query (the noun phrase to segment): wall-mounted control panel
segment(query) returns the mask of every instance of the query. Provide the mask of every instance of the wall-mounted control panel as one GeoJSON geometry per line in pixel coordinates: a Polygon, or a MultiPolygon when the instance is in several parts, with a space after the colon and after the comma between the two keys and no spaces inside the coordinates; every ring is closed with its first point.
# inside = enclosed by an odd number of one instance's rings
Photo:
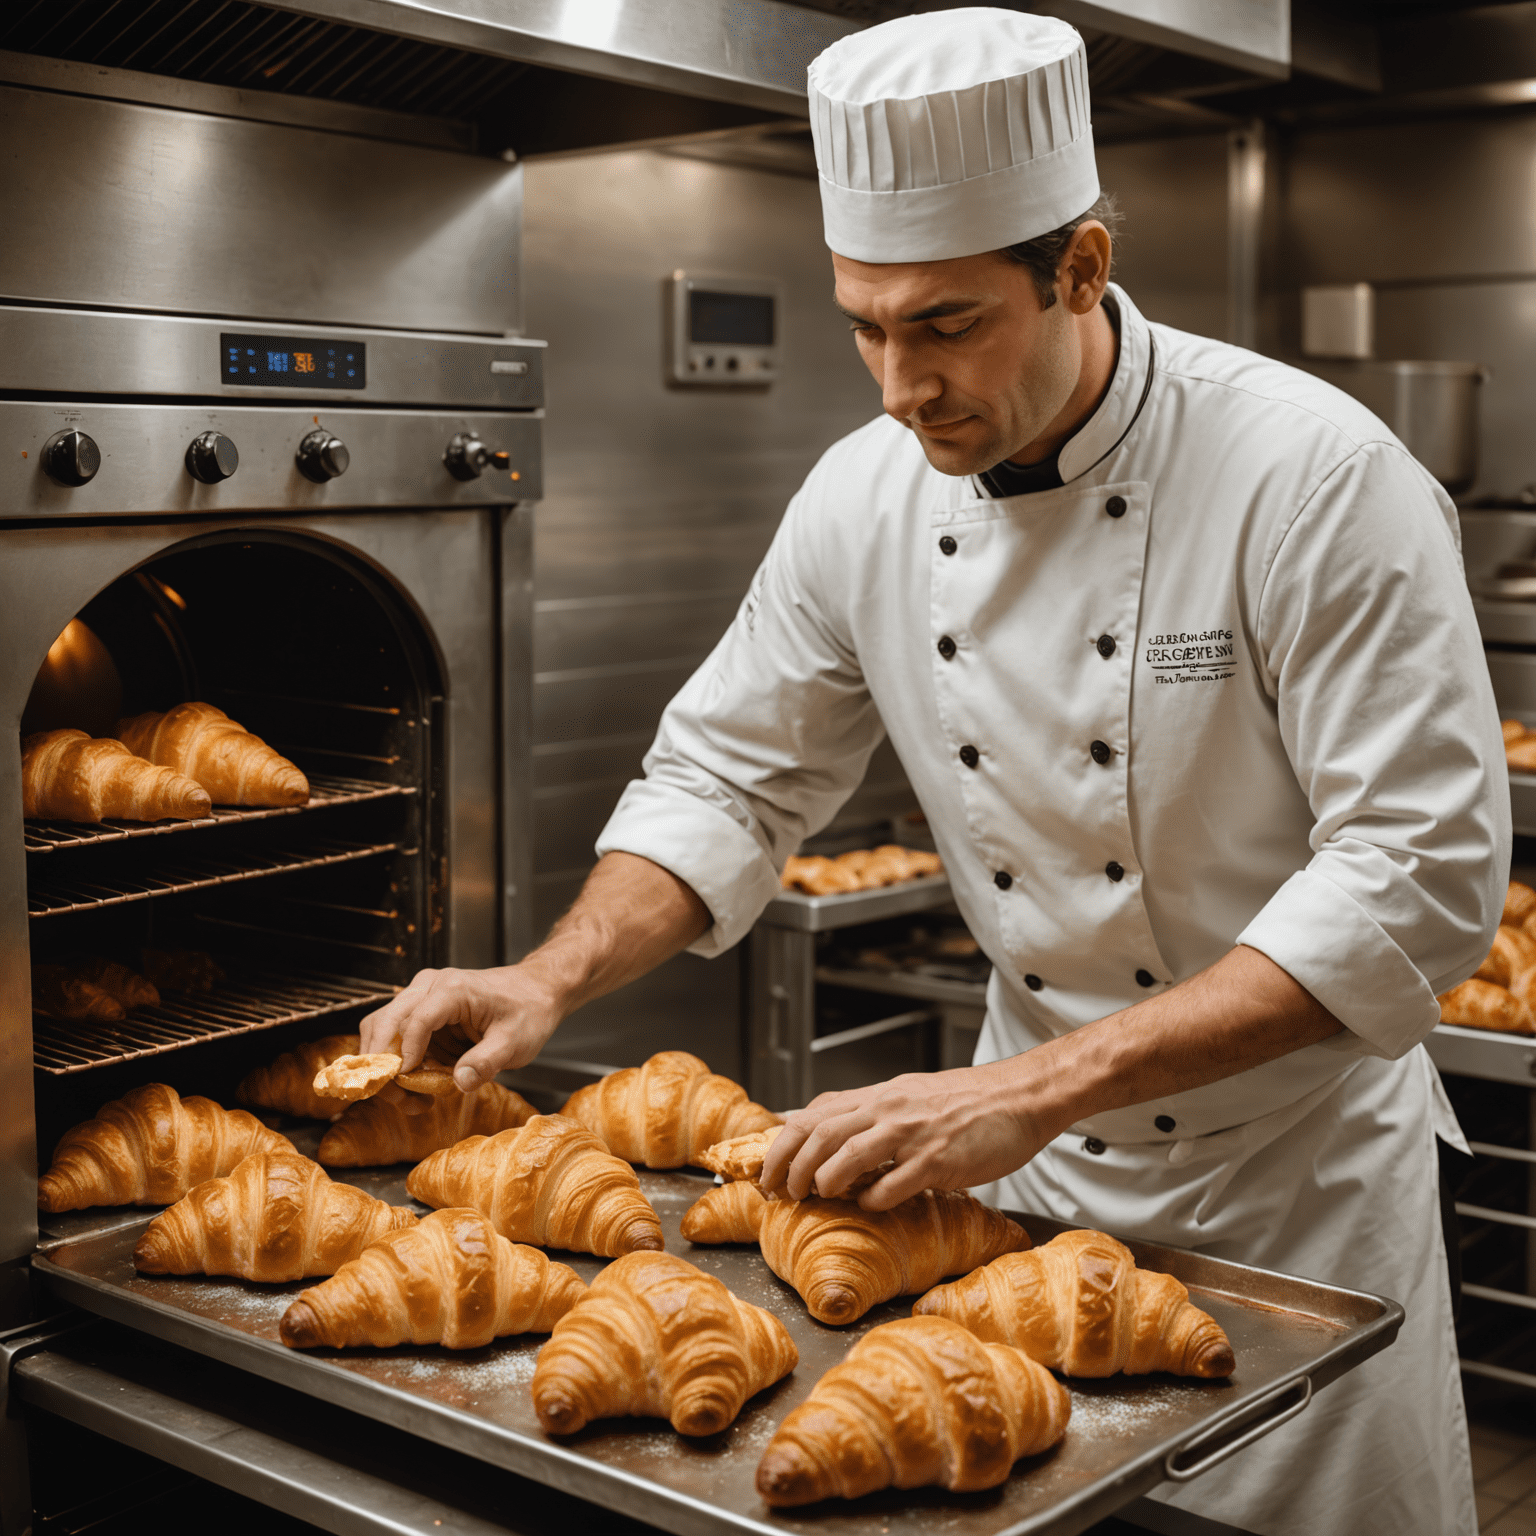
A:
{"type": "Polygon", "coordinates": [[[782,284],[772,279],[687,273],[679,268],[666,281],[668,352],[664,376],[669,384],[735,387],[768,385],[778,377],[781,360],[782,284]]]}

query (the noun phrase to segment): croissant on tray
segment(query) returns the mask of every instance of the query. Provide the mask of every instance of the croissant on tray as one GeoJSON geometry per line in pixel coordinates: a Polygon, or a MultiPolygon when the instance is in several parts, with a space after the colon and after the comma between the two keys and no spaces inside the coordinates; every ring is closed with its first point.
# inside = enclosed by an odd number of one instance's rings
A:
{"type": "Polygon", "coordinates": [[[489,1136],[522,1126],[538,1112],[523,1097],[491,1081],[467,1094],[458,1092],[429,1099],[430,1106],[409,1114],[401,1105],[374,1097],[351,1104],[327,1130],[316,1153],[317,1161],[329,1167],[356,1167],[420,1161],[473,1135],[489,1136]]]}
{"type": "Polygon", "coordinates": [[[1525,1034],[1536,1034],[1536,1018],[1528,1005],[1506,988],[1490,982],[1471,978],[1438,997],[1441,1022],[1466,1027],[1525,1034]]]}
{"type": "Polygon", "coordinates": [[[242,1079],[235,1091],[236,1100],[243,1104],[298,1116],[330,1120],[337,1115],[340,1107],[335,1099],[322,1098],[313,1091],[313,1077],[323,1067],[342,1056],[357,1053],[360,1038],[356,1033],[332,1035],[302,1043],[280,1054],[266,1066],[255,1068],[242,1079]]]}
{"type": "Polygon", "coordinates": [[[934,1288],[913,1305],[914,1315],[942,1317],[964,1326],[984,1341],[1017,1346],[1041,1364],[1074,1377],[1144,1374],[1155,1371],[1206,1378],[1226,1377],[1236,1367],[1230,1341],[1215,1320],[1189,1302],[1187,1288],[1173,1276],[1138,1268],[1129,1250],[1113,1238],[1091,1229],[1065,1232],[1032,1251],[1007,1254],[955,1282],[934,1288]]]}
{"type": "Polygon", "coordinates": [[[685,1051],[665,1051],[652,1056],[642,1067],[622,1069],[576,1091],[559,1111],[591,1129],[617,1157],[652,1168],[669,1169],[696,1162],[702,1153],[717,1142],[779,1123],[777,1115],[748,1099],[744,1089],[730,1079],[712,1073],[705,1062],[685,1051]]]}
{"type": "Polygon", "coordinates": [[[284,1313],[279,1330],[282,1341],[293,1348],[440,1344],[451,1349],[483,1348],[498,1337],[528,1332],[548,1333],[587,1290],[571,1268],[551,1261],[538,1249],[513,1243],[498,1235],[485,1215],[467,1208],[435,1211],[418,1223],[384,1235],[324,1282],[301,1293],[284,1313]]]}
{"type": "Polygon", "coordinates": [[[64,729],[31,734],[22,741],[23,812],[25,817],[93,823],[111,819],[154,821],[164,819],[192,820],[210,815],[210,795],[189,777],[136,755],[120,740],[90,737],[81,730],[64,729]]]}
{"type": "Polygon", "coordinates": [[[681,1237],[694,1244],[756,1243],[759,1239],[763,1210],[767,1202],[756,1183],[743,1180],[720,1185],[710,1189],[685,1212],[680,1225],[681,1237]]]}
{"type": "Polygon", "coordinates": [[[677,1432],[691,1436],[714,1434],[733,1422],[747,1399],[791,1372],[798,1362],[798,1352],[783,1324],[766,1311],[739,1299],[720,1281],[683,1260],[664,1253],[632,1253],[609,1264],[559,1323],[541,1350],[532,1383],[533,1402],[541,1425],[548,1433],[570,1434],[594,1419],[628,1415],[667,1417],[677,1432]]]}
{"type": "Polygon", "coordinates": [[[781,886],[813,895],[829,895],[876,888],[942,872],[942,862],[937,854],[889,844],[872,849],[853,850],[834,858],[792,856],[787,862],[781,878],[781,886]]]}
{"type": "Polygon", "coordinates": [[[768,1200],[763,1205],[758,1237],[763,1257],[775,1274],[797,1289],[814,1319],[834,1326],[853,1322],[878,1303],[903,1294],[926,1291],[946,1275],[965,1273],[1002,1255],[1028,1248],[1031,1240],[1020,1226],[964,1192],[927,1190],[884,1212],[866,1212],[856,1202],[842,1199],[768,1200]]]}
{"type": "Polygon", "coordinates": [[[292,1150],[258,1153],[243,1159],[228,1176],[207,1179],[152,1221],[134,1249],[134,1266],[145,1273],[225,1275],[278,1284],[314,1275],[330,1275],[388,1233],[417,1222],[409,1208],[391,1206],[351,1186],[333,1182],[317,1163],[292,1150]]]}
{"type": "Polygon", "coordinates": [[[203,1097],[180,1098],[173,1087],[149,1083],[102,1107],[95,1118],[69,1129],[57,1145],[49,1171],[39,1179],[38,1205],[50,1214],[100,1205],[171,1204],[204,1180],[229,1174],[246,1157],[255,1152],[292,1152],[291,1142],[243,1110],[230,1111],[203,1097]]]}
{"type": "Polygon", "coordinates": [[[469,1206],[489,1216],[497,1231],[510,1240],[613,1257],[637,1251],[663,1249],[659,1218],[641,1191],[633,1168],[608,1152],[591,1131],[562,1115],[536,1115],[520,1127],[488,1137],[473,1135],[424,1159],[406,1179],[410,1196],[436,1208],[469,1206]]]}
{"type": "Polygon", "coordinates": [[[1071,1409],[1070,1393],[1045,1369],[1016,1348],[982,1342],[966,1330],[939,1318],[911,1317],[871,1328],[816,1384],[808,1398],[788,1414],[768,1444],[757,1470],[756,1489],[769,1506],[789,1508],[832,1497],[855,1498],[890,1486],[904,1490],[934,1484],[957,1492],[987,1489],[1004,1482],[1017,1459],[1045,1451],[1064,1436],[1071,1409]]]}
{"type": "Polygon", "coordinates": [[[199,784],[217,804],[253,806],[285,806],[306,804],[311,793],[304,773],[213,705],[188,701],[164,713],[150,712],[118,721],[117,736],[133,752],[155,764],[172,769],[199,784]]]}

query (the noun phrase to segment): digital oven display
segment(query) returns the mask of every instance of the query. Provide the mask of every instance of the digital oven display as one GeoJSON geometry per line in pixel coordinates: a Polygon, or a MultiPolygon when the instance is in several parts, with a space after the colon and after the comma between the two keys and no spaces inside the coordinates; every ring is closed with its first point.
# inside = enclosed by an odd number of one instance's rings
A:
{"type": "Polygon", "coordinates": [[[360,390],[366,387],[366,343],[280,336],[221,333],[221,378],[226,385],[360,390]]]}
{"type": "Polygon", "coordinates": [[[712,344],[770,346],[774,343],[774,301],[772,296],[693,289],[689,294],[689,339],[692,344],[712,344]]]}

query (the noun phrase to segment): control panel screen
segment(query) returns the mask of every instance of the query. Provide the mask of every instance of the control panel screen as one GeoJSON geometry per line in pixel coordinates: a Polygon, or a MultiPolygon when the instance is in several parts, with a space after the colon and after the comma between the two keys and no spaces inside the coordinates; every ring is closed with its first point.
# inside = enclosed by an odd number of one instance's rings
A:
{"type": "Polygon", "coordinates": [[[366,343],[282,336],[221,333],[221,379],[227,385],[246,385],[293,389],[322,388],[357,390],[366,388],[366,343]]]}
{"type": "Polygon", "coordinates": [[[774,344],[774,298],[770,295],[734,293],[694,289],[689,292],[689,341],[694,344],[750,345],[769,346],[774,344]]]}

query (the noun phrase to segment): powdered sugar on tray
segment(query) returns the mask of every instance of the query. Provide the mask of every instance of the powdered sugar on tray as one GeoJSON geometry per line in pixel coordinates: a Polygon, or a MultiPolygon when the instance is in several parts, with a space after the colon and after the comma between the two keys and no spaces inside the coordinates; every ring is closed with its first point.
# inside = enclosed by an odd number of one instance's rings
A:
{"type": "Polygon", "coordinates": [[[537,1350],[526,1346],[457,1353],[452,1351],[427,1349],[415,1356],[373,1357],[371,1373],[384,1380],[398,1380],[402,1385],[443,1384],[466,1396],[506,1391],[527,1385],[532,1379],[537,1363],[537,1350]]]}

